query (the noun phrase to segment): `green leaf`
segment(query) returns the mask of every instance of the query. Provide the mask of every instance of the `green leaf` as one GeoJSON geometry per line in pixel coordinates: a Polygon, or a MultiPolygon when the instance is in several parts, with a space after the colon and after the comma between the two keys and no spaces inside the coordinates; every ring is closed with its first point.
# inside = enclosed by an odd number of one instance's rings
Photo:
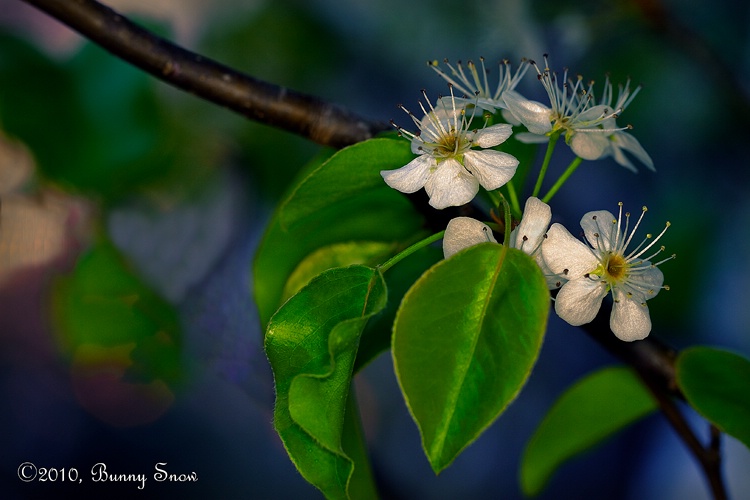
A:
{"type": "Polygon", "coordinates": [[[676,377],[678,385],[691,405],[702,415],[724,432],[733,436],[750,448],[750,361],[746,358],[728,351],[699,346],[687,349],[681,352],[676,361],[676,377]]]}
{"type": "Polygon", "coordinates": [[[488,243],[471,247],[434,266],[419,279],[405,296],[397,314],[393,338],[393,352],[396,374],[407,404],[420,430],[423,447],[433,469],[437,473],[446,467],[497,418],[518,393],[528,377],[541,348],[549,307],[549,294],[542,274],[535,262],[523,252],[488,243]]]}
{"type": "Polygon", "coordinates": [[[386,306],[386,290],[382,275],[376,270],[361,265],[328,270],[314,279],[281,307],[269,323],[265,339],[265,348],[274,373],[276,392],[274,423],[290,457],[302,475],[329,498],[353,498],[356,489],[358,498],[375,495],[361,443],[357,444],[351,433],[356,434],[357,416],[351,408],[347,410],[353,368],[360,336],[367,320],[386,306]]]}
{"type": "Polygon", "coordinates": [[[306,217],[333,203],[353,198],[374,188],[389,189],[380,175],[381,170],[401,167],[414,158],[407,141],[381,138],[376,138],[349,147],[332,157],[318,168],[313,171],[297,184],[289,198],[281,206],[281,223],[286,226],[306,217]]]}
{"type": "Polygon", "coordinates": [[[386,308],[369,321],[362,336],[355,366],[355,374],[381,352],[390,348],[394,321],[400,302],[409,289],[426,270],[444,258],[442,248],[429,246],[419,250],[387,271],[384,276],[387,286],[389,299],[386,308]]]}
{"type": "Polygon", "coordinates": [[[174,308],[133,274],[125,260],[114,246],[105,241],[99,243],[80,259],[72,274],[58,279],[53,287],[52,306],[55,329],[64,352],[72,357],[76,351],[85,346],[109,347],[124,346],[134,346],[130,352],[131,364],[128,374],[131,379],[143,382],[159,379],[172,384],[179,381],[181,376],[180,349],[180,330],[178,317],[174,308]]]}
{"type": "MultiPolygon", "coordinates": [[[[386,308],[375,316],[368,322],[361,339],[354,370],[355,373],[380,353],[390,347],[393,322],[398,305],[408,289],[426,269],[443,258],[442,249],[427,247],[405,261],[400,263],[397,268],[389,271],[385,279],[390,299],[386,308]]],[[[293,272],[286,284],[282,300],[286,300],[317,275],[328,269],[356,264],[374,266],[383,261],[395,251],[395,244],[380,242],[345,242],[324,247],[308,255],[293,272]]]]}
{"type": "Polygon", "coordinates": [[[529,496],[537,495],[542,491],[555,470],[567,460],[581,453],[634,422],[657,410],[657,403],[633,371],[626,367],[609,367],[589,375],[572,386],[558,399],[527,444],[521,463],[520,476],[522,491],[529,496]]]}
{"type": "Polygon", "coordinates": [[[304,258],[290,276],[286,283],[282,297],[282,301],[286,300],[297,292],[313,278],[324,271],[329,269],[357,264],[374,266],[382,262],[396,250],[397,245],[393,243],[379,242],[368,242],[346,242],[329,245],[314,251],[304,258]]]}
{"type": "Polygon", "coordinates": [[[257,252],[253,268],[254,282],[254,295],[262,324],[266,326],[271,316],[281,304],[285,286],[290,276],[308,254],[322,247],[343,242],[397,243],[397,249],[423,235],[422,220],[405,197],[385,184],[379,172],[384,169],[398,168],[406,164],[413,156],[406,141],[389,139],[372,139],[343,149],[321,163],[306,170],[307,174],[280,206],[270,223],[257,252]],[[329,182],[335,186],[334,193],[328,186],[329,182]]]}

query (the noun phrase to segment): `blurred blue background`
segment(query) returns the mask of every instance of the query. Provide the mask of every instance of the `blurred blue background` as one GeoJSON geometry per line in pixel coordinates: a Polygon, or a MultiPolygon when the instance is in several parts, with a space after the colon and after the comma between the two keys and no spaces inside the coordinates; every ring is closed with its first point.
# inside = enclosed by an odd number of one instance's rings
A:
{"type": "MultiPolygon", "coordinates": [[[[139,73],[17,0],[0,0],[0,198],[3,204],[0,250],[0,486],[4,498],[39,498],[69,494],[250,498],[316,498],[321,496],[295,472],[272,428],[273,384],[252,299],[251,259],[267,219],[293,174],[320,148],[304,139],[244,120],[139,73]],[[60,276],[70,276],[82,251],[103,241],[110,240],[127,258],[110,266],[155,291],[168,338],[150,350],[141,337],[101,345],[99,350],[82,353],[72,323],[87,315],[85,303],[68,315],[60,310],[60,276]],[[26,460],[40,467],[75,467],[86,478],[93,463],[104,462],[113,473],[152,473],[156,462],[167,462],[169,472],[199,474],[197,484],[147,484],[142,493],[133,485],[21,483],[15,469],[26,460]],[[139,390],[122,378],[130,354],[163,367],[177,359],[177,370],[146,374],[139,390]]],[[[119,0],[107,3],[178,43],[262,79],[319,96],[372,118],[409,123],[396,104],[415,109],[422,87],[433,97],[445,92],[444,83],[424,64],[431,59],[540,59],[549,52],[551,66],[603,82],[606,72],[616,84],[629,78],[645,87],[621,117],[655,161],[656,174],[643,168],[635,175],[611,161],[585,162],[552,203],[555,219],[573,229],[586,211],[615,208],[619,200],[634,213],[647,204],[646,228],[655,233],[667,219],[673,224],[662,241],[679,257],[661,267],[671,288],[650,302],[655,336],[678,348],[701,343],[750,354],[750,309],[745,287],[750,281],[750,213],[746,118],[750,110],[750,5],[740,1],[582,1],[568,5],[548,0],[379,2],[192,0],[160,1],[119,0]]],[[[358,394],[374,468],[384,498],[521,498],[517,476],[522,447],[558,395],[574,380],[615,360],[578,330],[552,316],[542,354],[525,390],[504,414],[438,478],[431,471],[395,381],[389,355],[383,354],[357,378],[358,394]]],[[[650,417],[562,468],[540,498],[710,499],[698,466],[661,416],[650,417]]],[[[725,474],[732,498],[750,497],[750,451],[732,438],[724,439],[725,474]]],[[[520,90],[544,102],[541,86],[529,76],[520,90]]],[[[552,173],[561,171],[572,158],[559,146],[552,173]]],[[[696,417],[695,428],[705,438],[708,426],[696,417]]]]}

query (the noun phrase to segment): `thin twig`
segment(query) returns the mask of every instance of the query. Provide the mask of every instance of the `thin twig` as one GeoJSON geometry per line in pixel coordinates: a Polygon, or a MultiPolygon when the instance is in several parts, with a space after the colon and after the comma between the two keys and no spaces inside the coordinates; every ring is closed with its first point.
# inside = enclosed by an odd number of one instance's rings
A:
{"type": "Polygon", "coordinates": [[[339,148],[367,139],[380,132],[391,128],[386,124],[362,118],[342,108],[312,96],[259,80],[207,58],[184,49],[144,29],[107,7],[93,0],[21,0],[36,7],[65,24],[118,57],[138,67],[159,79],[202,98],[241,114],[253,120],[300,135],[320,144],[339,148]]]}
{"type": "Polygon", "coordinates": [[[635,369],[641,379],[655,398],[664,416],[698,462],[704,473],[715,500],[724,500],[728,498],[721,472],[719,446],[719,437],[713,434],[708,446],[703,445],[690,426],[675,402],[675,398],[685,400],[684,396],[677,386],[674,367],[677,352],[651,336],[643,340],[629,343],[620,341],[609,330],[609,319],[611,307],[603,303],[602,308],[594,321],[582,327],[588,334],[608,351],[635,369]]]}

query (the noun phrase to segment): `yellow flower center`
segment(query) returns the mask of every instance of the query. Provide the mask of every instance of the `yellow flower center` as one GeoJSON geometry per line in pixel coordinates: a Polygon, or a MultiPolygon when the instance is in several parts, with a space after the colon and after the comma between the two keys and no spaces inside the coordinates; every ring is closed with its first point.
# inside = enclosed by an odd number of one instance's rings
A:
{"type": "Polygon", "coordinates": [[[628,275],[629,265],[624,256],[618,253],[613,253],[609,252],[603,270],[607,281],[610,283],[616,282],[620,282],[627,278],[628,275]]]}
{"type": "Polygon", "coordinates": [[[447,158],[459,156],[466,149],[470,146],[470,141],[461,133],[457,133],[456,129],[451,129],[450,133],[442,135],[439,139],[435,151],[440,157],[447,158]]]}

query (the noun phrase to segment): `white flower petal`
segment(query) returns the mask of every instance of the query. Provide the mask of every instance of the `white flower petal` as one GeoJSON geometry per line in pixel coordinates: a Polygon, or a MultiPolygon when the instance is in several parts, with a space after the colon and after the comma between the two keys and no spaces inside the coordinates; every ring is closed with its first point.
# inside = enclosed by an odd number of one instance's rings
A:
{"type": "Polygon", "coordinates": [[[597,160],[605,156],[609,148],[609,140],[602,132],[586,132],[584,128],[574,134],[570,142],[571,149],[576,155],[585,160],[597,160]]]}
{"type": "Polygon", "coordinates": [[[477,193],[479,188],[479,182],[473,175],[469,174],[463,166],[454,159],[448,159],[440,163],[440,164],[435,172],[428,177],[424,187],[430,199],[429,204],[437,209],[441,209],[451,206],[458,206],[463,205],[471,201],[477,193]]]}
{"type": "Polygon", "coordinates": [[[512,126],[508,124],[497,124],[486,128],[477,130],[474,140],[474,145],[484,148],[488,148],[496,146],[502,143],[512,135],[512,126]]]}
{"type": "Polygon", "coordinates": [[[540,135],[527,132],[516,133],[515,137],[519,142],[527,144],[541,144],[549,142],[549,137],[545,135],[540,135]]]}
{"type": "Polygon", "coordinates": [[[503,103],[505,107],[501,110],[501,115],[505,121],[512,125],[521,125],[521,123],[513,114],[513,113],[508,110],[504,103],[503,103]]]}
{"type": "Polygon", "coordinates": [[[629,342],[645,338],[651,331],[651,322],[649,312],[645,302],[641,302],[637,297],[629,298],[623,293],[613,293],[614,299],[614,303],[610,319],[610,328],[615,335],[621,340],[629,342]]]}
{"type": "Polygon", "coordinates": [[[477,106],[482,109],[490,112],[494,114],[498,109],[505,108],[505,103],[500,99],[495,100],[495,99],[481,97],[474,100],[467,100],[471,103],[476,103],[477,106]]]}
{"type": "Polygon", "coordinates": [[[626,168],[634,173],[638,172],[637,168],[636,168],[623,152],[621,148],[614,146],[610,144],[610,151],[613,157],[618,164],[626,168]]]}
{"type": "Polygon", "coordinates": [[[655,168],[652,159],[640,144],[638,140],[632,135],[622,131],[614,133],[611,140],[615,149],[627,151],[649,168],[650,170],[655,171],[655,168]]]}
{"type": "Polygon", "coordinates": [[[628,279],[628,283],[634,288],[642,294],[642,299],[647,300],[656,296],[660,291],[664,281],[664,277],[662,271],[657,267],[645,267],[650,265],[649,261],[645,261],[639,265],[637,270],[632,271],[628,279]]]}
{"type": "Polygon", "coordinates": [[[602,300],[607,295],[607,288],[605,284],[598,280],[582,277],[569,281],[563,285],[555,300],[555,309],[558,316],[573,326],[577,326],[591,322],[594,319],[600,308],[602,300]]]}
{"type": "Polygon", "coordinates": [[[531,197],[527,199],[521,221],[511,234],[511,245],[515,248],[523,251],[530,255],[534,255],[540,247],[551,221],[551,209],[547,204],[535,197],[531,197]]]}
{"type": "Polygon", "coordinates": [[[598,261],[589,247],[571,235],[562,225],[554,223],[547,232],[547,237],[542,244],[542,256],[550,270],[555,274],[566,279],[576,279],[596,269],[598,261]]]}
{"type": "Polygon", "coordinates": [[[451,220],[446,227],[443,243],[443,249],[445,258],[449,257],[463,249],[481,243],[488,242],[488,241],[497,243],[489,226],[475,219],[467,217],[458,217],[451,220]]]}
{"type": "Polygon", "coordinates": [[[405,166],[395,170],[380,171],[381,175],[387,184],[391,187],[403,193],[412,193],[417,191],[424,186],[428,178],[431,168],[436,165],[435,159],[430,156],[425,154],[417,157],[410,162],[405,166]]]}
{"type": "Polygon", "coordinates": [[[536,256],[534,257],[537,264],[541,270],[544,276],[548,290],[552,290],[557,289],[564,285],[568,280],[557,275],[553,273],[547,265],[543,258],[541,252],[537,252],[536,256]]]}
{"type": "Polygon", "coordinates": [[[424,142],[420,136],[415,136],[411,141],[411,151],[413,154],[422,155],[427,151],[424,149],[424,142]]]}
{"type": "Polygon", "coordinates": [[[518,166],[519,162],[515,157],[507,153],[491,150],[485,150],[479,151],[469,150],[464,155],[465,167],[478,181],[486,190],[494,190],[506,184],[514,175],[518,166]]]}
{"type": "Polygon", "coordinates": [[[520,94],[512,90],[508,90],[502,94],[502,98],[506,104],[507,108],[514,116],[519,121],[532,133],[542,135],[552,130],[551,119],[551,109],[538,102],[527,99],[520,94]]]}
{"type": "Polygon", "coordinates": [[[575,128],[584,128],[594,124],[603,123],[610,120],[611,118],[604,120],[603,118],[611,113],[613,109],[608,106],[600,104],[591,107],[582,112],[575,117],[575,128]]]}
{"type": "Polygon", "coordinates": [[[611,212],[604,210],[592,211],[584,214],[580,222],[582,228],[585,236],[590,245],[595,248],[602,251],[608,251],[613,249],[614,245],[614,241],[617,237],[617,224],[613,223],[616,219],[611,212]]]}

